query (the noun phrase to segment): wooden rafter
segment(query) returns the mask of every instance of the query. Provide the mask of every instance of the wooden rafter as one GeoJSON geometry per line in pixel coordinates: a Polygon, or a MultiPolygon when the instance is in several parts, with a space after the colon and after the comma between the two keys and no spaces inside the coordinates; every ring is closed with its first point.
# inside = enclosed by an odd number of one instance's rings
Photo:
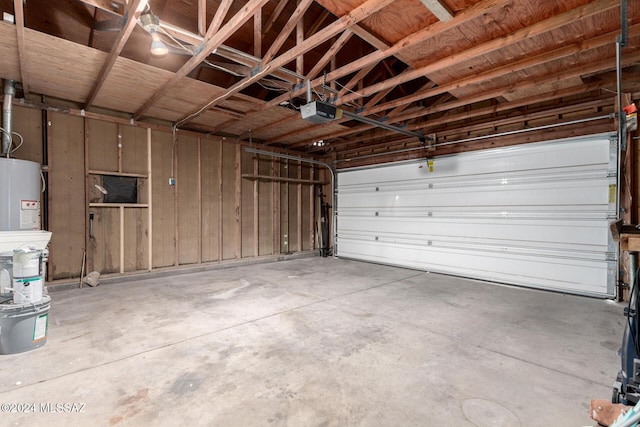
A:
{"type": "MultiPolygon", "coordinates": [[[[473,125],[465,125],[463,130],[470,132],[486,129],[488,124],[494,127],[502,126],[539,119],[553,115],[559,115],[574,112],[577,110],[590,109],[594,109],[611,104],[612,94],[602,96],[575,104],[564,105],[559,107],[536,112],[510,116],[496,121],[495,117],[490,117],[473,125]]],[[[439,125],[440,126],[462,120],[470,120],[483,116],[473,111],[449,115],[445,115],[430,122],[429,130],[437,130],[439,125]]],[[[500,111],[507,111],[516,109],[524,103],[515,101],[514,103],[504,103],[500,105],[500,111]]],[[[460,132],[459,127],[444,131],[438,131],[438,136],[454,135],[460,132]]],[[[376,139],[388,138],[393,135],[390,131],[383,131],[378,133],[373,137],[376,139]]],[[[358,139],[347,139],[334,145],[342,147],[358,141],[358,139]]],[[[367,144],[366,148],[375,148],[384,143],[375,143],[367,144]]],[[[341,154],[345,154],[352,153],[354,149],[341,151],[341,154]]],[[[560,96],[554,96],[554,99],[560,99],[560,96]]],[[[576,93],[585,93],[582,90],[576,93]]]]}
{"type": "MultiPolygon", "coordinates": [[[[397,54],[429,39],[484,15],[496,9],[503,7],[511,2],[511,0],[484,0],[479,2],[459,13],[451,20],[447,22],[438,22],[430,26],[409,35],[400,40],[386,50],[378,50],[370,54],[356,60],[326,75],[327,81],[332,81],[350,74],[372,64],[376,64],[380,61],[386,58],[397,54]]],[[[265,109],[272,107],[289,98],[299,96],[304,93],[304,88],[289,94],[285,94],[274,99],[265,104],[265,109]]],[[[323,79],[317,78],[310,83],[315,87],[323,83],[323,79]]]]}
{"type": "MultiPolygon", "coordinates": [[[[252,130],[252,133],[258,133],[266,131],[270,129],[277,128],[281,126],[285,126],[293,122],[298,120],[297,114],[294,116],[290,116],[268,124],[256,129],[252,130]]],[[[238,137],[242,140],[249,138],[251,132],[246,132],[238,137]]]]}
{"type": "Polygon", "coordinates": [[[453,14],[445,4],[440,0],[421,0],[422,4],[441,21],[445,22],[450,20],[453,18],[453,14]]]}
{"type": "Polygon", "coordinates": [[[253,32],[254,40],[254,47],[253,51],[255,56],[259,58],[262,56],[262,9],[259,9],[254,16],[253,20],[254,22],[254,28],[253,32]]]}
{"type": "Polygon", "coordinates": [[[126,8],[124,0],[79,0],[86,4],[94,7],[101,10],[115,14],[119,15],[123,15],[126,8]]]}
{"type": "Polygon", "coordinates": [[[203,43],[212,38],[215,33],[219,30],[233,2],[232,0],[223,0],[217,10],[210,24],[204,37],[203,43]]]}
{"type": "MultiPolygon", "coordinates": [[[[611,66],[611,60],[607,59],[596,63],[586,65],[579,68],[574,67],[562,73],[553,73],[546,76],[521,82],[516,85],[496,88],[488,92],[482,91],[478,94],[458,99],[442,104],[405,113],[389,119],[388,123],[402,122],[416,118],[451,110],[467,105],[489,100],[491,99],[542,85],[579,77],[584,74],[593,73],[611,66]]],[[[354,128],[327,135],[325,139],[342,138],[374,127],[367,125],[361,125],[354,128]]],[[[524,100],[522,106],[536,102],[543,102],[557,97],[557,92],[538,97],[524,100]]],[[[633,64],[640,59],[640,51],[625,56],[623,64],[633,64]]],[[[432,123],[428,121],[410,126],[409,130],[416,130],[428,128],[432,123]]],[[[310,141],[303,141],[290,145],[292,147],[308,145],[310,141]]],[[[583,91],[588,91],[590,86],[578,86],[583,91]]]]}
{"type": "Polygon", "coordinates": [[[306,31],[305,34],[305,38],[307,38],[312,35],[315,34],[324,23],[329,16],[331,16],[330,12],[326,10],[323,10],[321,14],[312,24],[306,31]]]}
{"type": "Polygon", "coordinates": [[[29,93],[29,84],[26,60],[24,34],[24,12],[22,0],[14,0],[14,4],[15,20],[17,40],[21,82],[22,84],[25,95],[29,93]]]}
{"type": "MultiPolygon", "coordinates": [[[[405,97],[396,99],[373,109],[369,112],[375,113],[386,109],[408,104],[460,88],[467,87],[495,78],[507,75],[511,73],[526,69],[534,65],[538,65],[569,57],[583,51],[594,49],[614,43],[619,32],[617,30],[612,32],[598,36],[588,40],[583,40],[560,48],[518,61],[480,73],[463,78],[440,86],[417,91],[415,94],[405,97]]],[[[629,27],[629,36],[634,37],[640,35],[640,24],[636,24],[629,27]]]]}
{"type": "Polygon", "coordinates": [[[86,100],[84,107],[86,109],[90,108],[97,95],[104,84],[109,74],[121,52],[137,24],[137,21],[142,11],[147,4],[147,0],[132,0],[126,14],[127,18],[122,29],[119,33],[105,62],[86,100]]]}
{"type": "Polygon", "coordinates": [[[355,25],[351,28],[352,32],[375,48],[379,50],[384,50],[389,48],[389,44],[365,29],[360,25],[355,25]]]}
{"type": "MultiPolygon", "coordinates": [[[[428,132],[435,129],[439,126],[463,120],[468,121],[494,113],[505,112],[512,110],[517,110],[526,105],[531,103],[526,100],[521,100],[512,102],[497,104],[494,106],[453,114],[447,114],[433,120],[430,120],[428,128],[421,128],[428,132]]],[[[551,99],[560,100],[561,98],[578,94],[584,94],[597,89],[603,83],[599,83],[590,85],[586,88],[582,85],[551,93],[542,95],[533,99],[539,99],[543,102],[551,99]]],[[[340,150],[341,154],[346,155],[352,154],[364,148],[369,149],[373,149],[385,147],[387,143],[374,143],[368,144],[364,147],[340,150]]],[[[343,147],[358,141],[348,139],[339,142],[334,145],[337,147],[343,147]]],[[[513,121],[526,119],[531,120],[531,116],[518,115],[511,117],[513,121]]],[[[384,131],[376,135],[376,138],[381,137],[390,136],[391,132],[384,131]]],[[[572,104],[571,109],[582,108],[586,105],[583,103],[577,106],[572,104]]],[[[452,129],[449,133],[459,132],[459,129],[452,129]]],[[[494,124],[494,118],[490,117],[490,123],[494,124]]],[[[594,105],[598,105],[603,101],[596,101],[594,105]]]]}
{"type": "Polygon", "coordinates": [[[289,36],[300,20],[302,20],[304,13],[313,2],[312,0],[302,0],[297,7],[285,25],[268,50],[263,59],[263,64],[267,63],[275,56],[289,36]]]}
{"type": "Polygon", "coordinates": [[[264,27],[264,34],[269,33],[275,23],[283,11],[288,2],[288,0],[280,0],[274,11],[267,22],[266,23],[264,27]]]}
{"type": "Polygon", "coordinates": [[[374,69],[377,64],[372,64],[366,67],[365,67],[360,70],[344,85],[342,87],[338,93],[336,98],[341,98],[344,94],[351,90],[360,81],[374,69]]]}
{"type": "MultiPolygon", "coordinates": [[[[296,24],[296,45],[301,45],[304,41],[305,37],[304,30],[304,21],[301,17],[296,24]]],[[[304,55],[300,55],[296,57],[296,70],[297,74],[302,75],[304,74],[304,55]]],[[[299,5],[305,0],[297,0],[299,5]]]]}
{"type": "Polygon", "coordinates": [[[249,85],[271,69],[276,69],[288,63],[299,56],[318,46],[344,30],[352,26],[393,2],[393,0],[369,0],[348,14],[324,28],[320,31],[271,61],[267,63],[266,59],[263,59],[262,71],[253,76],[247,77],[226,90],[225,94],[218,97],[204,105],[196,112],[190,114],[185,117],[181,121],[191,120],[196,117],[198,113],[208,106],[212,106],[226,99],[249,85]]]}
{"type": "Polygon", "coordinates": [[[505,37],[492,40],[461,52],[452,55],[419,68],[407,71],[402,74],[346,96],[340,101],[346,103],[356,99],[374,94],[378,91],[393,87],[444,68],[453,66],[467,60],[487,54],[514,44],[526,39],[539,35],[575,22],[580,19],[594,15],[608,9],[620,6],[617,0],[599,0],[552,17],[545,20],[519,30],[505,37]]]}
{"type": "Polygon", "coordinates": [[[350,30],[345,30],[342,34],[325,53],[322,57],[311,70],[307,74],[307,79],[312,79],[316,77],[339,51],[340,51],[349,40],[353,34],[350,30]]]}
{"type": "MultiPolygon", "coordinates": [[[[268,0],[251,0],[219,30],[210,35],[210,31],[206,34],[211,36],[205,39],[198,53],[192,57],[150,98],[145,103],[134,115],[137,120],[169,90],[175,86],[181,79],[185,77],[203,61],[213,50],[217,48],[229,37],[249,19],[253,16],[256,10],[264,5],[268,0]]],[[[213,26],[213,21],[210,26],[209,31],[213,26]]]]}
{"type": "Polygon", "coordinates": [[[375,96],[370,99],[363,107],[363,109],[365,112],[379,103],[384,97],[390,93],[393,89],[386,89],[388,90],[378,92],[375,96]]]}
{"type": "Polygon", "coordinates": [[[198,31],[199,35],[204,36],[206,32],[207,12],[207,0],[198,0],[198,31]]]}

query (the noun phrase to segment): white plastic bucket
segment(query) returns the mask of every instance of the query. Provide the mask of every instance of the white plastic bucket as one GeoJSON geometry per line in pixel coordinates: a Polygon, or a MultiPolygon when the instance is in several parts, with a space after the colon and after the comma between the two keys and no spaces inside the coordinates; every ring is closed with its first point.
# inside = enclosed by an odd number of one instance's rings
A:
{"type": "Polygon", "coordinates": [[[12,286],[12,269],[13,261],[12,263],[13,256],[11,252],[6,253],[0,253],[0,299],[11,298],[12,296],[10,289],[12,286]]]}
{"type": "Polygon", "coordinates": [[[48,325],[48,315],[51,300],[49,296],[45,296],[39,303],[23,305],[9,304],[0,304],[0,355],[4,355],[18,353],[35,349],[44,345],[47,341],[48,325]]]}
{"type": "Polygon", "coordinates": [[[41,275],[41,263],[42,251],[34,248],[28,248],[24,249],[15,249],[13,252],[13,278],[20,278],[33,277],[41,275]]]}
{"type": "Polygon", "coordinates": [[[30,278],[13,278],[13,303],[18,304],[35,303],[40,301],[43,297],[43,281],[42,277],[34,277],[30,278]]]}

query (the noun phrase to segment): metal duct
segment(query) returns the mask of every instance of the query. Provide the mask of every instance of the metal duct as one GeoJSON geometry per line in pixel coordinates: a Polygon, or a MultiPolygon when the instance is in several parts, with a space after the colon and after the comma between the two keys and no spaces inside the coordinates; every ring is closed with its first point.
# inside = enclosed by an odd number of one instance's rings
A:
{"type": "Polygon", "coordinates": [[[4,95],[2,121],[2,126],[5,132],[2,132],[2,155],[5,156],[10,153],[12,140],[12,106],[13,98],[15,95],[15,81],[11,80],[4,80],[4,95]]]}

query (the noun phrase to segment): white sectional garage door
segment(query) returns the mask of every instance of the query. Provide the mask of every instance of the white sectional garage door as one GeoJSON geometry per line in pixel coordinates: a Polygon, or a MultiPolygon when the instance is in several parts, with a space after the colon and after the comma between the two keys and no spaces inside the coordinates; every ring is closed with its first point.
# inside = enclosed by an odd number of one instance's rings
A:
{"type": "Polygon", "coordinates": [[[604,297],[614,297],[617,265],[617,250],[610,237],[609,222],[616,217],[616,166],[617,152],[615,135],[600,135],[467,153],[435,159],[435,172],[429,172],[425,162],[405,162],[371,168],[338,171],[337,220],[337,256],[445,273],[510,284],[604,297]]]}

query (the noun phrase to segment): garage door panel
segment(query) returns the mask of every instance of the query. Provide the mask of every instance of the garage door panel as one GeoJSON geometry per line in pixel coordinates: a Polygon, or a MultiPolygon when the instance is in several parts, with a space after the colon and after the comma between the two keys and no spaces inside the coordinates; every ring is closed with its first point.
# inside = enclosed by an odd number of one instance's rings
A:
{"type": "Polygon", "coordinates": [[[558,141],[553,141],[554,146],[547,144],[546,152],[537,151],[540,144],[528,144],[530,147],[520,146],[487,150],[471,153],[474,157],[472,162],[462,159],[463,155],[437,159],[435,175],[425,167],[415,163],[408,169],[406,163],[370,169],[368,175],[358,175],[346,176],[341,173],[341,184],[348,186],[370,186],[376,182],[383,182],[389,185],[399,182],[405,185],[409,181],[424,178],[431,180],[442,180],[449,181],[453,177],[455,182],[469,180],[469,176],[473,177],[473,181],[497,174],[504,174],[518,176],[541,176],[540,171],[575,173],[589,171],[599,171],[610,164],[610,154],[609,147],[605,145],[588,147],[584,146],[578,152],[569,147],[560,147],[558,141]]]}
{"type": "Polygon", "coordinates": [[[371,245],[353,242],[343,242],[340,251],[347,253],[346,257],[384,264],[395,264],[398,258],[403,259],[403,266],[434,272],[439,272],[473,278],[511,284],[598,296],[602,296],[602,284],[607,282],[609,274],[615,263],[604,260],[569,258],[537,255],[533,258],[527,254],[503,254],[496,251],[479,251],[472,249],[426,247],[418,248],[395,244],[371,245]],[[495,265],[500,265],[501,269],[496,269],[495,265]]]}
{"type": "Polygon", "coordinates": [[[617,252],[610,237],[608,222],[615,217],[615,172],[616,147],[609,134],[592,137],[549,142],[470,153],[436,159],[435,172],[429,173],[423,162],[408,162],[372,168],[338,172],[338,256],[442,272],[507,283],[600,296],[613,296],[614,290],[617,252]]]}
{"type": "Polygon", "coordinates": [[[596,205],[608,203],[608,188],[609,184],[607,176],[603,174],[599,179],[583,180],[579,178],[561,187],[558,182],[553,182],[515,185],[506,181],[502,185],[479,187],[447,189],[432,189],[428,187],[422,190],[408,189],[397,189],[393,191],[363,191],[358,194],[345,194],[341,208],[388,206],[396,208],[409,207],[420,207],[424,208],[452,206],[519,206],[525,202],[533,206],[548,205],[566,206],[569,202],[571,206],[578,205],[596,205]]]}
{"type": "Polygon", "coordinates": [[[593,250],[602,251],[608,248],[601,243],[607,241],[608,230],[602,228],[597,221],[575,221],[571,224],[564,224],[560,221],[546,221],[543,227],[539,221],[535,223],[521,220],[476,220],[462,223],[455,219],[444,220],[438,219],[403,218],[399,219],[384,217],[371,218],[353,217],[340,217],[342,236],[353,234],[389,239],[407,237],[419,240],[443,241],[456,240],[477,240],[498,242],[502,246],[516,243],[542,247],[550,245],[568,250],[575,250],[575,245],[581,245],[587,248],[593,246],[593,250]],[[562,233],[566,236],[561,243],[557,241],[557,236],[562,233]]]}

